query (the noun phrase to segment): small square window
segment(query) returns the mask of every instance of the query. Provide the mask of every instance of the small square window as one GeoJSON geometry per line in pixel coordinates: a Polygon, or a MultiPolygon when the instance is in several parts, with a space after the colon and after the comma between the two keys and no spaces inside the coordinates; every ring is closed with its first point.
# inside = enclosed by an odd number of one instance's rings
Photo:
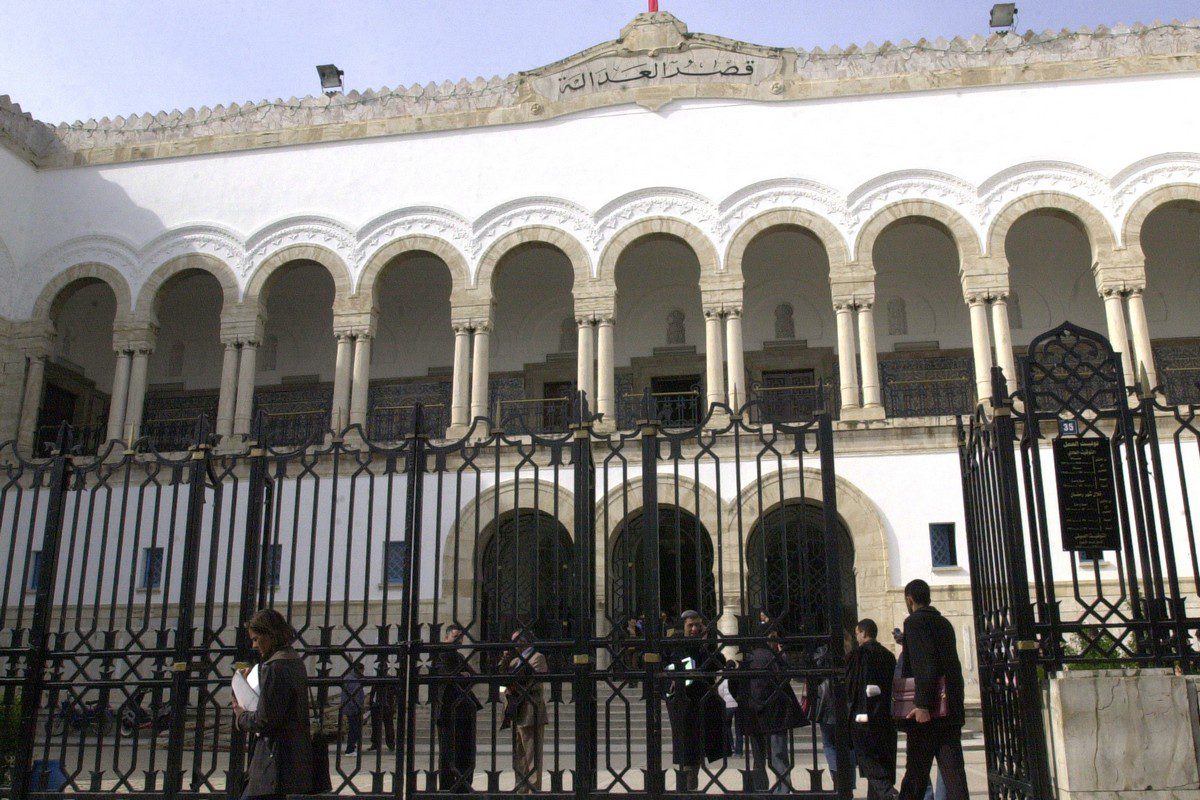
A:
{"type": "Polygon", "coordinates": [[[163,547],[149,547],[143,549],[143,559],[142,588],[147,590],[160,589],[162,581],[163,561],[163,547]]]}
{"type": "Polygon", "coordinates": [[[405,583],[408,569],[409,557],[408,541],[391,541],[385,543],[385,580],[388,585],[401,585],[405,583]]]}
{"type": "Polygon", "coordinates": [[[268,544],[266,552],[267,561],[266,582],[267,587],[272,588],[278,588],[280,584],[282,561],[282,544],[268,544]]]}
{"type": "Polygon", "coordinates": [[[929,528],[931,559],[933,568],[958,567],[956,548],[955,523],[930,523],[929,528]]]}
{"type": "Polygon", "coordinates": [[[1083,550],[1077,552],[1078,563],[1082,565],[1102,564],[1106,562],[1104,551],[1098,550],[1083,550]]]}
{"type": "Polygon", "coordinates": [[[32,592],[37,592],[40,585],[40,574],[42,566],[42,551],[32,551],[27,583],[27,591],[32,592]]]}

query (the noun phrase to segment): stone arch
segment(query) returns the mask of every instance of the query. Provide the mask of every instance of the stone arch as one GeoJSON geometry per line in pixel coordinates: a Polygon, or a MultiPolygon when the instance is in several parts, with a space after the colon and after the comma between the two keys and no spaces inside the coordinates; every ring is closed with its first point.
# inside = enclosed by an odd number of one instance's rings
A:
{"type": "Polygon", "coordinates": [[[1156,208],[1174,201],[1187,200],[1200,203],[1200,185],[1187,183],[1174,183],[1158,187],[1140,196],[1132,205],[1126,215],[1122,227],[1122,241],[1129,251],[1131,259],[1140,265],[1146,263],[1141,241],[1141,235],[1145,221],[1156,208]]]}
{"type": "Polygon", "coordinates": [[[884,207],[874,214],[860,230],[855,245],[856,260],[864,264],[873,264],[874,247],[878,238],[892,223],[908,217],[924,217],[940,223],[949,230],[958,250],[960,266],[976,262],[980,257],[980,242],[978,234],[967,219],[958,211],[946,205],[928,200],[911,199],[896,202],[884,207]]]}
{"type": "Polygon", "coordinates": [[[291,262],[301,260],[314,261],[324,266],[332,278],[335,286],[335,298],[340,299],[350,297],[352,290],[352,282],[349,270],[339,255],[328,248],[317,245],[305,244],[297,244],[282,248],[263,260],[254,272],[243,296],[247,301],[251,299],[261,302],[263,293],[273,274],[281,267],[291,262]]]}
{"type": "MultiPolygon", "coordinates": [[[[597,603],[608,612],[609,574],[609,555],[615,543],[615,539],[625,522],[642,509],[642,489],[644,477],[640,476],[619,483],[596,502],[597,528],[602,535],[603,546],[597,545],[595,556],[597,575],[597,603]]],[[[675,505],[684,511],[695,515],[712,540],[718,588],[723,580],[720,549],[718,545],[720,533],[724,528],[726,514],[722,501],[710,487],[685,475],[657,473],[658,499],[660,505],[675,505]],[[675,502],[677,487],[679,502],[675,502]]],[[[719,594],[717,600],[719,611],[723,601],[719,594]]]]}
{"type": "Polygon", "coordinates": [[[232,308],[239,302],[239,288],[236,275],[228,264],[212,255],[192,253],[179,256],[169,260],[157,268],[145,282],[139,291],[136,308],[137,318],[151,320],[158,318],[155,306],[159,292],[173,277],[188,271],[204,271],[214,276],[221,285],[223,302],[222,310],[232,308]]]}
{"type": "Polygon", "coordinates": [[[1011,227],[1022,217],[1031,212],[1044,209],[1061,211],[1075,218],[1083,228],[1091,246],[1093,266],[1110,257],[1115,247],[1115,240],[1112,228],[1101,212],[1089,203],[1077,197],[1060,192],[1042,191],[1025,195],[1009,202],[997,215],[988,227],[987,242],[987,251],[990,257],[1004,259],[1006,239],[1011,227]]]}
{"type": "Polygon", "coordinates": [[[658,216],[635,221],[619,231],[606,245],[601,255],[598,279],[608,285],[615,287],[615,270],[621,255],[626,248],[642,237],[654,234],[666,234],[683,240],[694,252],[700,265],[701,282],[720,273],[720,258],[716,247],[705,233],[690,223],[674,218],[658,216]]]}
{"type": "Polygon", "coordinates": [[[112,266],[102,263],[93,262],[75,265],[59,273],[44,285],[34,305],[32,319],[50,322],[53,305],[64,288],[77,281],[91,279],[102,281],[110,287],[116,298],[116,319],[129,316],[132,310],[132,294],[124,276],[112,266]]]}
{"type": "Polygon", "coordinates": [[[726,250],[725,273],[741,279],[745,252],[758,235],[774,228],[787,227],[799,227],[812,232],[821,242],[827,254],[831,275],[846,268],[850,258],[845,239],[835,226],[826,218],[808,210],[797,208],[781,208],[764,212],[749,219],[734,234],[726,250]]]}
{"type": "Polygon", "coordinates": [[[474,635],[479,634],[478,615],[479,600],[476,566],[485,542],[482,537],[492,524],[511,512],[522,510],[538,510],[551,514],[565,529],[574,541],[574,494],[562,485],[526,478],[519,478],[488,487],[462,505],[446,533],[441,560],[441,592],[444,609],[438,622],[445,623],[453,621],[463,625],[474,635]]]}
{"type": "MultiPolygon", "coordinates": [[[[874,618],[885,631],[896,624],[888,593],[892,583],[887,523],[878,507],[855,485],[840,476],[835,478],[837,513],[844,527],[849,531],[855,554],[855,587],[860,614],[874,618]]],[[[793,467],[763,475],[742,489],[730,511],[724,537],[726,550],[733,550],[732,564],[722,564],[723,570],[732,570],[736,588],[739,565],[736,560],[741,549],[729,546],[741,535],[747,537],[761,518],[782,504],[795,501],[823,502],[823,486],[821,473],[818,469],[793,467]]]]}
{"type": "Polygon", "coordinates": [[[403,254],[413,252],[425,252],[434,255],[446,265],[451,277],[453,296],[469,288],[470,283],[468,263],[464,255],[455,247],[444,239],[422,234],[409,234],[401,237],[382,246],[369,256],[365,269],[359,278],[354,292],[355,296],[368,298],[374,304],[378,276],[393,259],[403,254]]]}
{"type": "Polygon", "coordinates": [[[528,243],[541,243],[554,247],[566,255],[571,264],[574,277],[573,287],[576,291],[593,280],[591,261],[586,249],[574,236],[560,229],[542,225],[523,227],[508,233],[496,240],[483,255],[472,286],[481,288],[490,296],[494,296],[493,282],[496,268],[502,258],[515,248],[528,243]]]}

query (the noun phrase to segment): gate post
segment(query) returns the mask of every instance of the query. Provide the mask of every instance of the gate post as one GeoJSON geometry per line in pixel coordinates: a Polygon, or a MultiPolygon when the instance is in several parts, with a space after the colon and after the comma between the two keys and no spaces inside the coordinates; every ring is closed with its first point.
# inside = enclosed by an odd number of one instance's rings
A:
{"type": "Polygon", "coordinates": [[[574,793],[581,800],[591,795],[596,785],[597,722],[594,649],[592,641],[595,601],[595,481],[591,437],[592,425],[585,392],[579,391],[577,395],[578,418],[572,445],[572,461],[574,468],[574,529],[576,589],[573,626],[575,631],[574,678],[572,693],[575,712],[575,736],[576,764],[574,778],[574,793]]]}
{"type": "Polygon", "coordinates": [[[829,411],[824,409],[817,413],[822,493],[822,504],[826,561],[826,603],[831,624],[829,650],[831,663],[839,672],[831,682],[835,714],[835,748],[838,754],[838,772],[830,777],[840,798],[852,798],[855,782],[854,772],[850,764],[852,745],[850,738],[850,724],[844,676],[844,638],[840,581],[854,577],[840,575],[841,559],[838,531],[840,524],[837,511],[832,419],[829,411]]]}
{"type": "MultiPolygon", "coordinates": [[[[254,424],[254,438],[248,451],[249,473],[243,543],[242,588],[239,600],[238,622],[235,640],[236,644],[235,669],[249,666],[252,651],[246,626],[257,609],[259,600],[260,547],[263,538],[267,475],[267,455],[263,438],[265,412],[260,412],[254,424]]],[[[230,800],[236,800],[244,771],[245,735],[234,734],[231,738],[229,765],[226,790],[230,800]]]]}
{"type": "Polygon", "coordinates": [[[646,764],[645,788],[650,797],[661,797],[666,789],[662,757],[661,708],[659,673],[662,669],[662,652],[665,643],[661,620],[660,555],[658,494],[657,485],[658,431],[657,415],[650,390],[646,388],[643,398],[643,412],[645,416],[641,422],[642,506],[643,575],[646,583],[641,594],[647,601],[646,606],[648,645],[643,659],[646,672],[646,764]]]}
{"type": "Polygon", "coordinates": [[[49,493],[43,533],[42,553],[37,591],[32,618],[25,679],[21,699],[21,725],[12,771],[12,800],[27,800],[31,786],[31,774],[38,715],[44,683],[52,608],[69,478],[67,454],[72,444],[72,429],[65,423],[60,427],[56,452],[52,458],[49,476],[49,493]]]}
{"type": "Polygon", "coordinates": [[[405,465],[406,483],[404,536],[409,545],[404,585],[401,591],[401,618],[398,647],[401,678],[397,687],[397,707],[404,713],[404,722],[397,731],[397,771],[404,779],[394,781],[397,797],[411,796],[416,790],[416,763],[415,744],[416,704],[409,701],[409,696],[415,694],[414,683],[418,666],[414,662],[420,653],[412,640],[419,633],[420,595],[420,572],[424,475],[426,470],[427,444],[423,429],[424,408],[417,403],[414,409],[412,434],[409,438],[405,465]]]}
{"type": "Polygon", "coordinates": [[[164,784],[164,798],[176,798],[183,791],[183,756],[186,718],[190,697],[189,674],[194,643],[194,624],[200,541],[202,531],[206,484],[209,465],[208,422],[203,414],[196,422],[195,443],[191,448],[191,459],[187,468],[189,484],[180,591],[178,602],[179,613],[175,635],[174,661],[172,665],[171,726],[169,734],[168,759],[164,784]]]}

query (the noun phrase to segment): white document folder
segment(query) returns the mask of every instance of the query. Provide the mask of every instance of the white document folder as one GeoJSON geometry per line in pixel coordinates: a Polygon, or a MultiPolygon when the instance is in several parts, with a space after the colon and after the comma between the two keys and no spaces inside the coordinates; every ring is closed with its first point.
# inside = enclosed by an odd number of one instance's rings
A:
{"type": "Polygon", "coordinates": [[[244,678],[240,671],[235,671],[231,683],[231,687],[239,705],[245,710],[253,712],[257,710],[259,699],[259,678],[258,667],[256,664],[244,678]]]}

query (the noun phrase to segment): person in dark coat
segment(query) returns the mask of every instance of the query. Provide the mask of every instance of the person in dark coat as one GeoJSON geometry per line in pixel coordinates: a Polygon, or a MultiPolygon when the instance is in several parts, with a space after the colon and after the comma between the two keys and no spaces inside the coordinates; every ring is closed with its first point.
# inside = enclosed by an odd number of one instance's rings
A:
{"type": "Polygon", "coordinates": [[[772,793],[785,794],[793,791],[791,780],[791,760],[789,750],[789,731],[803,724],[804,717],[801,705],[786,673],[778,632],[768,625],[764,633],[765,641],[756,645],[744,660],[740,670],[743,676],[735,683],[738,706],[750,743],[752,755],[751,791],[766,791],[770,788],[772,793]],[[766,771],[768,763],[777,779],[772,789],[766,771]]]}
{"type": "Polygon", "coordinates": [[[243,798],[280,798],[289,795],[314,792],[313,751],[309,728],[308,681],[305,666],[298,653],[290,645],[296,636],[290,626],[276,610],[265,609],[257,612],[247,626],[252,646],[260,653],[262,660],[259,667],[259,701],[256,710],[248,711],[232,700],[237,729],[256,735],[243,798]]]}
{"type": "Polygon", "coordinates": [[[965,718],[964,703],[964,682],[953,627],[931,604],[930,587],[924,580],[916,579],[905,586],[905,601],[910,614],[905,621],[903,633],[906,665],[915,681],[915,707],[906,724],[907,740],[906,771],[900,789],[900,800],[922,800],[929,784],[930,769],[935,758],[946,784],[948,800],[967,800],[968,792],[961,738],[965,718]],[[933,719],[938,704],[938,682],[945,680],[948,714],[944,719],[933,719]]]}
{"type": "MultiPolygon", "coordinates": [[[[434,663],[434,673],[444,679],[437,684],[434,694],[434,714],[438,737],[438,780],[440,791],[466,792],[471,790],[476,762],[476,714],[482,706],[472,690],[472,682],[466,679],[474,674],[465,657],[456,649],[448,649],[437,654],[434,663]]],[[[453,624],[446,628],[443,638],[444,644],[456,646],[461,643],[464,632],[461,626],[453,624]]]]}
{"type": "Polygon", "coordinates": [[[363,673],[361,664],[356,662],[351,664],[343,678],[342,689],[341,711],[345,718],[347,733],[347,746],[345,751],[347,755],[354,754],[361,743],[361,739],[364,711],[366,707],[366,694],[362,684],[363,673]]]}
{"type": "Polygon", "coordinates": [[[716,683],[726,663],[717,643],[707,639],[707,623],[697,611],[686,611],[681,615],[683,635],[674,645],[668,669],[678,672],[706,672],[715,674],[707,676],[680,676],[672,679],[666,698],[667,709],[672,728],[673,759],[678,768],[677,791],[695,791],[698,787],[700,767],[704,761],[713,762],[729,756],[729,749],[724,730],[725,704],[717,690],[716,683]]]}
{"type": "Polygon", "coordinates": [[[368,696],[368,707],[370,711],[371,723],[371,750],[379,750],[381,735],[389,750],[395,750],[396,689],[394,685],[389,683],[375,683],[372,687],[368,696]]]}
{"type": "Polygon", "coordinates": [[[856,624],[855,635],[859,646],[850,654],[846,669],[851,735],[855,757],[861,773],[868,783],[868,800],[891,800],[895,797],[897,742],[897,730],[891,715],[892,684],[897,664],[895,656],[877,641],[878,627],[872,619],[863,619],[856,624]]]}

